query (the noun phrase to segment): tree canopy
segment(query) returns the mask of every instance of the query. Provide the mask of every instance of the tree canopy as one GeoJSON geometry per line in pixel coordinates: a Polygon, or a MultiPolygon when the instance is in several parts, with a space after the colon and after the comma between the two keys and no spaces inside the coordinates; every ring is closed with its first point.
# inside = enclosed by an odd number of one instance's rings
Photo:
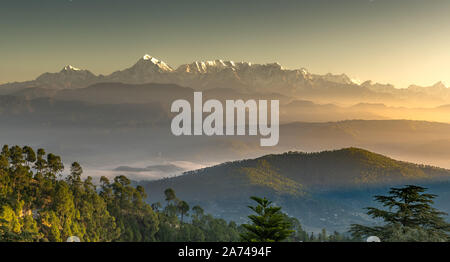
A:
{"type": "Polygon", "coordinates": [[[113,178],[101,177],[96,184],[93,178],[88,176],[83,179],[83,170],[80,164],[76,162],[72,163],[69,174],[63,175],[64,166],[60,157],[51,153],[46,153],[44,149],[39,149],[35,152],[31,147],[8,146],[4,145],[0,154],[0,241],[66,241],[67,237],[76,236],[82,241],[238,241],[240,228],[234,223],[205,214],[202,208],[196,205],[192,209],[193,214],[190,221],[186,221],[190,208],[188,203],[177,198],[174,190],[169,187],[166,191],[167,206],[163,207],[160,203],[146,204],[147,195],[142,185],[134,187],[129,179],[123,175],[113,178]]]}

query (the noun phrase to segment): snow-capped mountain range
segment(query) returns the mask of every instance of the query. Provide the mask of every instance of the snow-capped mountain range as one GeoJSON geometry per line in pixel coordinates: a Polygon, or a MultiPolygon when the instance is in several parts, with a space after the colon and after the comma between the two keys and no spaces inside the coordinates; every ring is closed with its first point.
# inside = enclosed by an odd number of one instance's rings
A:
{"type": "Polygon", "coordinates": [[[284,69],[279,63],[259,64],[254,64],[247,62],[239,62],[218,60],[210,61],[196,61],[192,63],[182,65],[174,69],[163,61],[146,54],[132,66],[123,70],[116,71],[109,75],[95,75],[87,70],[77,68],[71,65],[65,66],[60,72],[54,73],[44,73],[35,80],[19,83],[11,83],[2,86],[12,85],[26,87],[57,88],[55,89],[76,88],[85,87],[95,82],[117,82],[139,84],[152,82],[175,83],[186,86],[195,85],[196,88],[232,87],[241,86],[263,88],[273,88],[274,86],[297,87],[304,84],[309,81],[317,81],[319,80],[340,83],[353,84],[350,79],[345,75],[316,75],[310,74],[305,68],[293,70],[284,69]]]}
{"type": "Polygon", "coordinates": [[[440,82],[430,87],[421,87],[413,85],[406,89],[398,89],[391,85],[375,83],[368,81],[360,84],[352,80],[345,74],[335,75],[330,73],[325,75],[313,74],[304,68],[296,69],[285,69],[279,63],[255,64],[248,62],[239,62],[219,60],[207,61],[196,61],[188,64],[184,64],[175,69],[163,61],[147,54],[130,67],[123,70],[116,71],[108,75],[96,75],[87,70],[77,68],[70,65],[64,67],[59,73],[44,73],[34,80],[25,82],[4,84],[0,86],[0,94],[12,93],[27,88],[53,89],[52,90],[83,88],[96,83],[117,82],[128,84],[161,83],[170,83],[201,90],[220,88],[231,88],[249,92],[267,92],[312,99],[321,102],[331,101],[327,99],[321,100],[322,96],[334,97],[338,100],[342,97],[356,96],[357,99],[362,98],[361,102],[377,102],[389,100],[401,101],[414,100],[424,100],[439,104],[448,103],[450,99],[450,90],[440,82]]]}

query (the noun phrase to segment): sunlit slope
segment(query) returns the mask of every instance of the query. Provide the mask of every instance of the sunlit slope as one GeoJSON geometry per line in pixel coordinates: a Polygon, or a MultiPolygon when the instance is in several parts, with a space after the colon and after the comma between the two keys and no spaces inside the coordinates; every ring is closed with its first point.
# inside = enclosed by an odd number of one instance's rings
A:
{"type": "Polygon", "coordinates": [[[226,163],[208,168],[186,173],[177,177],[147,183],[151,191],[162,191],[168,187],[172,187],[184,197],[191,197],[197,199],[232,197],[264,193],[301,196],[317,189],[326,189],[388,185],[445,179],[450,178],[450,171],[442,168],[421,165],[400,161],[359,148],[345,148],[345,149],[315,153],[290,152],[282,154],[268,155],[259,158],[226,163]]]}

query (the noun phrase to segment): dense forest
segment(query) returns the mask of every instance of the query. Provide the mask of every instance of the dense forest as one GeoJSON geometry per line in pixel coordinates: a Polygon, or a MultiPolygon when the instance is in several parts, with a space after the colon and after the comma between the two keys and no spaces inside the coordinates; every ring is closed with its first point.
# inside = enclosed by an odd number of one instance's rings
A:
{"type": "MultiPolygon", "coordinates": [[[[188,203],[177,198],[175,191],[169,188],[164,191],[165,203],[145,203],[147,196],[143,186],[133,187],[131,181],[126,176],[118,176],[111,180],[102,176],[98,184],[90,177],[82,178],[83,168],[76,162],[71,165],[69,174],[63,175],[64,166],[60,157],[51,153],[46,153],[44,149],[34,150],[27,146],[21,147],[4,145],[0,155],[0,241],[64,241],[71,236],[77,236],[83,241],[241,241],[245,227],[206,214],[200,206],[190,207],[188,203]]],[[[329,235],[324,228],[322,233],[314,235],[303,230],[298,220],[281,213],[289,227],[290,233],[284,241],[346,241],[350,239],[336,232],[329,235]]]]}

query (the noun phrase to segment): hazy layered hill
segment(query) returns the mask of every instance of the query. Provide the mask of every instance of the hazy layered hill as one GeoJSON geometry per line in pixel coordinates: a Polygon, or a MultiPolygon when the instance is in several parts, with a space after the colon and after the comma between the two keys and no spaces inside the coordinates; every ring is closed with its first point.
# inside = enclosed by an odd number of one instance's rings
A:
{"type": "MultiPolygon", "coordinates": [[[[168,109],[174,100],[181,99],[185,99],[192,102],[193,98],[194,89],[174,84],[161,84],[157,83],[139,84],[127,84],[115,82],[110,82],[106,83],[99,83],[83,88],[58,90],[39,88],[28,88],[12,93],[11,96],[21,97],[30,100],[38,98],[47,97],[63,101],[81,101],[96,104],[142,104],[156,102],[168,109]]],[[[255,99],[261,99],[268,100],[275,99],[280,100],[280,104],[286,104],[293,99],[275,92],[268,93],[256,92],[250,94],[231,88],[217,88],[203,91],[203,101],[210,99],[216,99],[222,101],[229,99],[240,99],[244,100],[255,99]]]]}
{"type": "Polygon", "coordinates": [[[361,102],[370,103],[384,103],[388,105],[403,106],[437,106],[450,103],[450,90],[440,82],[430,87],[411,86],[405,89],[398,89],[388,84],[380,84],[367,81],[361,84],[354,83],[346,74],[328,74],[322,75],[310,73],[305,69],[285,69],[279,63],[255,64],[248,62],[239,62],[218,60],[206,61],[199,61],[179,66],[176,70],[164,62],[149,55],[145,55],[129,68],[116,71],[108,75],[95,75],[89,71],[67,66],[57,73],[44,73],[35,80],[19,83],[11,83],[0,86],[0,94],[9,94],[30,88],[34,88],[35,97],[40,92],[48,93],[47,89],[64,89],[83,88],[96,83],[118,82],[128,84],[137,84],[158,83],[175,84],[192,88],[196,90],[204,90],[220,88],[233,89],[249,94],[256,92],[263,93],[277,93],[299,99],[305,99],[320,103],[339,103],[348,105],[361,102]]]}
{"type": "MultiPolygon", "coordinates": [[[[216,88],[203,91],[203,100],[216,99],[223,101],[227,99],[241,99],[245,100],[254,99],[270,100],[275,99],[280,100],[280,122],[285,123],[299,121],[315,122],[338,121],[356,119],[374,120],[387,119],[399,119],[426,120],[444,122],[450,122],[450,107],[446,105],[430,108],[417,107],[413,108],[387,106],[381,103],[359,103],[349,106],[343,106],[329,103],[323,104],[305,100],[301,100],[274,92],[254,92],[250,93],[232,88],[216,88]]],[[[60,101],[78,101],[96,104],[134,104],[157,103],[168,111],[172,102],[180,98],[192,101],[194,89],[173,84],[159,84],[155,83],[145,84],[127,84],[111,82],[94,84],[85,88],[67,89],[53,89],[36,87],[23,89],[13,93],[11,95],[31,100],[47,97],[60,101]]]]}
{"type": "Polygon", "coordinates": [[[437,183],[437,181],[448,181],[450,177],[450,170],[414,164],[397,160],[359,148],[347,148],[338,150],[315,153],[290,152],[282,154],[268,155],[258,158],[224,163],[219,165],[186,173],[177,177],[153,181],[141,181],[147,192],[151,192],[149,198],[150,202],[163,201],[163,191],[167,188],[173,188],[181,199],[187,200],[192,204],[201,204],[207,210],[225,218],[244,221],[245,207],[248,202],[248,197],[253,195],[269,197],[282,206],[287,213],[300,218],[303,224],[311,229],[325,225],[329,228],[340,230],[346,230],[349,224],[363,221],[367,223],[370,219],[363,214],[363,207],[370,205],[371,197],[374,192],[378,193],[390,186],[409,184],[437,183]]]}
{"type": "MultiPolygon", "coordinates": [[[[391,107],[383,104],[365,103],[360,103],[350,106],[340,106],[333,104],[321,104],[306,100],[297,100],[291,97],[282,95],[278,93],[246,93],[230,88],[218,89],[203,90],[203,100],[216,99],[223,101],[227,99],[241,99],[245,100],[254,99],[260,99],[267,100],[276,99],[280,101],[280,122],[285,123],[298,121],[311,122],[318,122],[339,121],[357,119],[372,120],[395,119],[424,120],[450,123],[450,106],[446,105],[430,108],[421,108],[391,107]]],[[[95,104],[135,104],[158,103],[168,111],[171,103],[177,99],[182,98],[191,101],[193,96],[193,89],[170,84],[150,84],[136,85],[116,83],[99,83],[86,88],[59,90],[36,88],[28,88],[9,95],[20,97],[29,100],[46,97],[62,101],[80,101],[95,104]]]]}
{"type": "Polygon", "coordinates": [[[280,131],[280,140],[279,147],[288,150],[291,148],[304,151],[319,151],[339,148],[351,146],[365,148],[372,151],[378,152],[404,160],[419,163],[425,163],[448,168],[450,167],[450,156],[448,148],[450,148],[450,125],[445,123],[441,123],[422,121],[396,120],[349,120],[345,121],[320,123],[292,123],[281,126],[280,131]]]}
{"type": "Polygon", "coordinates": [[[126,84],[114,82],[107,82],[94,84],[84,88],[56,90],[45,88],[32,88],[24,89],[10,94],[32,100],[37,98],[48,97],[59,100],[66,101],[80,101],[98,104],[137,104],[157,102],[168,107],[175,99],[189,97],[193,95],[193,89],[180,86],[173,84],[159,84],[155,83],[143,84],[126,84]]]}
{"type": "MultiPolygon", "coordinates": [[[[423,163],[450,168],[450,125],[445,123],[401,120],[350,120],[335,122],[297,122],[280,125],[280,138],[278,146],[266,148],[259,146],[259,136],[188,136],[174,137],[170,131],[170,123],[172,116],[168,111],[169,101],[177,96],[153,95],[158,92],[147,92],[150,103],[105,104],[99,92],[79,89],[86,101],[49,98],[26,99],[22,97],[0,96],[1,141],[4,143],[27,144],[37,147],[45,147],[74,161],[81,161],[86,168],[91,167],[130,165],[143,161],[152,162],[162,156],[165,161],[188,161],[202,165],[257,156],[294,150],[311,152],[348,147],[360,147],[408,161],[423,163]],[[164,97],[168,99],[165,104],[164,97]]],[[[348,113],[338,113],[342,108],[332,105],[319,105],[309,102],[294,102],[296,109],[285,112],[286,103],[281,106],[281,121],[303,119],[313,121],[317,119],[325,120],[335,116],[337,120],[345,119],[348,113]],[[326,113],[336,109],[336,114],[326,113]],[[325,118],[320,119],[319,114],[325,118]]],[[[120,84],[120,94],[126,99],[142,99],[145,93],[133,93],[133,86],[120,84]]],[[[213,94],[217,96],[238,94],[224,90],[213,94]]],[[[180,88],[180,91],[190,92],[188,88],[180,88]]],[[[108,87],[106,86],[101,88],[107,94],[108,87]]],[[[203,94],[207,97],[208,92],[214,92],[218,90],[211,90],[203,94]]],[[[361,116],[364,112],[360,109],[358,115],[353,116],[361,116]]],[[[160,85],[162,90],[166,85],[160,85]]]]}
{"type": "Polygon", "coordinates": [[[49,129],[74,127],[81,128],[117,128],[122,127],[126,128],[147,127],[157,125],[170,125],[170,117],[166,108],[159,103],[155,101],[139,104],[95,104],[83,101],[75,100],[64,101],[46,97],[38,98],[30,100],[14,96],[0,96],[0,118],[3,130],[9,130],[13,132],[16,129],[25,127],[35,129],[49,129]]]}

